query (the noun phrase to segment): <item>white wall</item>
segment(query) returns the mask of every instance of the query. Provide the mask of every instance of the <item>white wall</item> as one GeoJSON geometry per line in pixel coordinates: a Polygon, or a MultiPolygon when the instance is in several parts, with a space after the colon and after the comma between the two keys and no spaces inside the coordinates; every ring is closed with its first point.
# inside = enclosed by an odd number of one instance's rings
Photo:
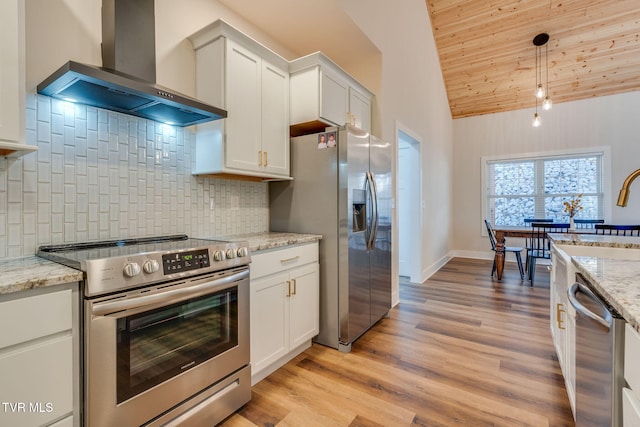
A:
{"type": "Polygon", "coordinates": [[[624,208],[615,206],[619,190],[626,175],[640,167],[640,92],[627,93],[553,105],[552,111],[541,112],[543,122],[540,128],[531,127],[534,108],[453,120],[453,133],[455,155],[453,177],[454,199],[453,219],[454,225],[453,246],[457,254],[475,256],[483,252],[488,257],[489,243],[486,237],[481,237],[484,215],[481,208],[482,183],[481,178],[481,156],[504,155],[610,146],[611,158],[611,180],[605,183],[611,215],[606,220],[611,223],[626,224],[640,224],[640,181],[632,185],[628,206],[624,208]]]}
{"type": "MultiPolygon", "coordinates": [[[[422,253],[421,268],[425,279],[446,259],[450,249],[450,232],[452,221],[452,122],[427,8],[423,0],[404,0],[398,3],[382,0],[339,0],[340,4],[382,53],[382,77],[381,90],[377,95],[381,118],[381,138],[396,144],[396,121],[400,122],[414,133],[420,136],[423,142],[421,149],[422,183],[425,208],[422,215],[424,227],[417,236],[421,241],[422,253]]],[[[394,253],[397,253],[397,226],[394,226],[394,253]]],[[[393,277],[397,278],[397,263],[394,263],[393,277]]]]}

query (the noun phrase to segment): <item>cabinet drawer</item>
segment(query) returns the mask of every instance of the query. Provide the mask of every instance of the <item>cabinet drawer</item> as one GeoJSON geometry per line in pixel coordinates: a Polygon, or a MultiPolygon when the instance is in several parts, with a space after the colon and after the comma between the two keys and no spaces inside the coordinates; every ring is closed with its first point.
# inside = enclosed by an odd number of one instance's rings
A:
{"type": "Polygon", "coordinates": [[[252,260],[250,268],[252,279],[275,273],[309,263],[318,261],[318,242],[309,243],[262,251],[252,255],[252,260]]]}
{"type": "Polygon", "coordinates": [[[635,393],[640,393],[640,365],[637,360],[640,360],[640,334],[628,324],[626,324],[625,341],[625,357],[624,376],[632,390],[633,389],[635,393]]]}
{"type": "Polygon", "coordinates": [[[623,388],[622,398],[623,416],[623,427],[635,427],[640,426],[640,402],[637,397],[633,391],[627,388],[623,388]]]}
{"type": "Polygon", "coordinates": [[[72,337],[70,334],[21,348],[17,351],[10,351],[0,357],[0,376],[4,384],[11,384],[11,387],[0,387],[0,401],[13,403],[14,407],[3,407],[0,424],[8,426],[28,426],[43,425],[53,420],[73,413],[73,348],[72,337]]]}
{"type": "Polygon", "coordinates": [[[0,348],[6,347],[70,329],[72,328],[72,290],[65,290],[56,292],[26,297],[0,303],[0,324],[5,326],[0,337],[0,348]]]}

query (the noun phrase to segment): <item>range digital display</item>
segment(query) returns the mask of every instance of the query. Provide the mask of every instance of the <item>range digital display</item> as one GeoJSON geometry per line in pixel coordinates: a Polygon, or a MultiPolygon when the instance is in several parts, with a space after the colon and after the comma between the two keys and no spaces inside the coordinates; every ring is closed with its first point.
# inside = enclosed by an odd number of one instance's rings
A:
{"type": "Polygon", "coordinates": [[[203,249],[199,250],[189,251],[162,255],[163,269],[165,275],[203,268],[209,267],[210,263],[209,254],[207,249],[203,249]]]}

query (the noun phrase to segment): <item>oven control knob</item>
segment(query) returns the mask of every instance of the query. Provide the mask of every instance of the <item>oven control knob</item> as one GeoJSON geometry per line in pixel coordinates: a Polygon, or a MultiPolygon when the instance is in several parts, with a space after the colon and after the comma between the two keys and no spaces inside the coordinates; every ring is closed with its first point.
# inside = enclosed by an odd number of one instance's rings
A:
{"type": "Polygon", "coordinates": [[[124,275],[128,277],[132,277],[137,275],[140,274],[141,270],[140,266],[138,263],[134,262],[129,262],[124,266],[123,271],[124,275]]]}
{"type": "Polygon", "coordinates": [[[236,257],[236,253],[235,249],[227,249],[226,254],[226,258],[228,259],[232,259],[236,257]]]}
{"type": "Polygon", "coordinates": [[[215,261],[221,261],[225,260],[225,252],[223,251],[217,250],[216,252],[215,250],[213,257],[215,261]]]}
{"type": "Polygon", "coordinates": [[[246,247],[241,247],[237,249],[237,253],[238,257],[243,257],[248,256],[248,248],[246,247]]]}
{"type": "Polygon", "coordinates": [[[160,266],[159,265],[158,261],[151,259],[152,260],[147,260],[143,265],[143,271],[148,274],[150,274],[154,273],[158,271],[160,266]]]}

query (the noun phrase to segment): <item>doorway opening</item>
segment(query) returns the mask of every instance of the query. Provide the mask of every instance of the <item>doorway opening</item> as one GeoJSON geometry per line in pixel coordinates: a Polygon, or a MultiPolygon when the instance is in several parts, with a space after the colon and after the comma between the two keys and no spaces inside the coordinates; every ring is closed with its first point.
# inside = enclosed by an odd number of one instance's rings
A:
{"type": "Polygon", "coordinates": [[[423,205],[421,189],[421,170],[420,166],[421,152],[421,140],[409,130],[399,124],[397,125],[398,168],[397,180],[398,218],[399,260],[398,268],[400,276],[407,276],[412,283],[421,283],[422,269],[421,258],[422,246],[421,242],[422,228],[422,213],[423,205]]]}

